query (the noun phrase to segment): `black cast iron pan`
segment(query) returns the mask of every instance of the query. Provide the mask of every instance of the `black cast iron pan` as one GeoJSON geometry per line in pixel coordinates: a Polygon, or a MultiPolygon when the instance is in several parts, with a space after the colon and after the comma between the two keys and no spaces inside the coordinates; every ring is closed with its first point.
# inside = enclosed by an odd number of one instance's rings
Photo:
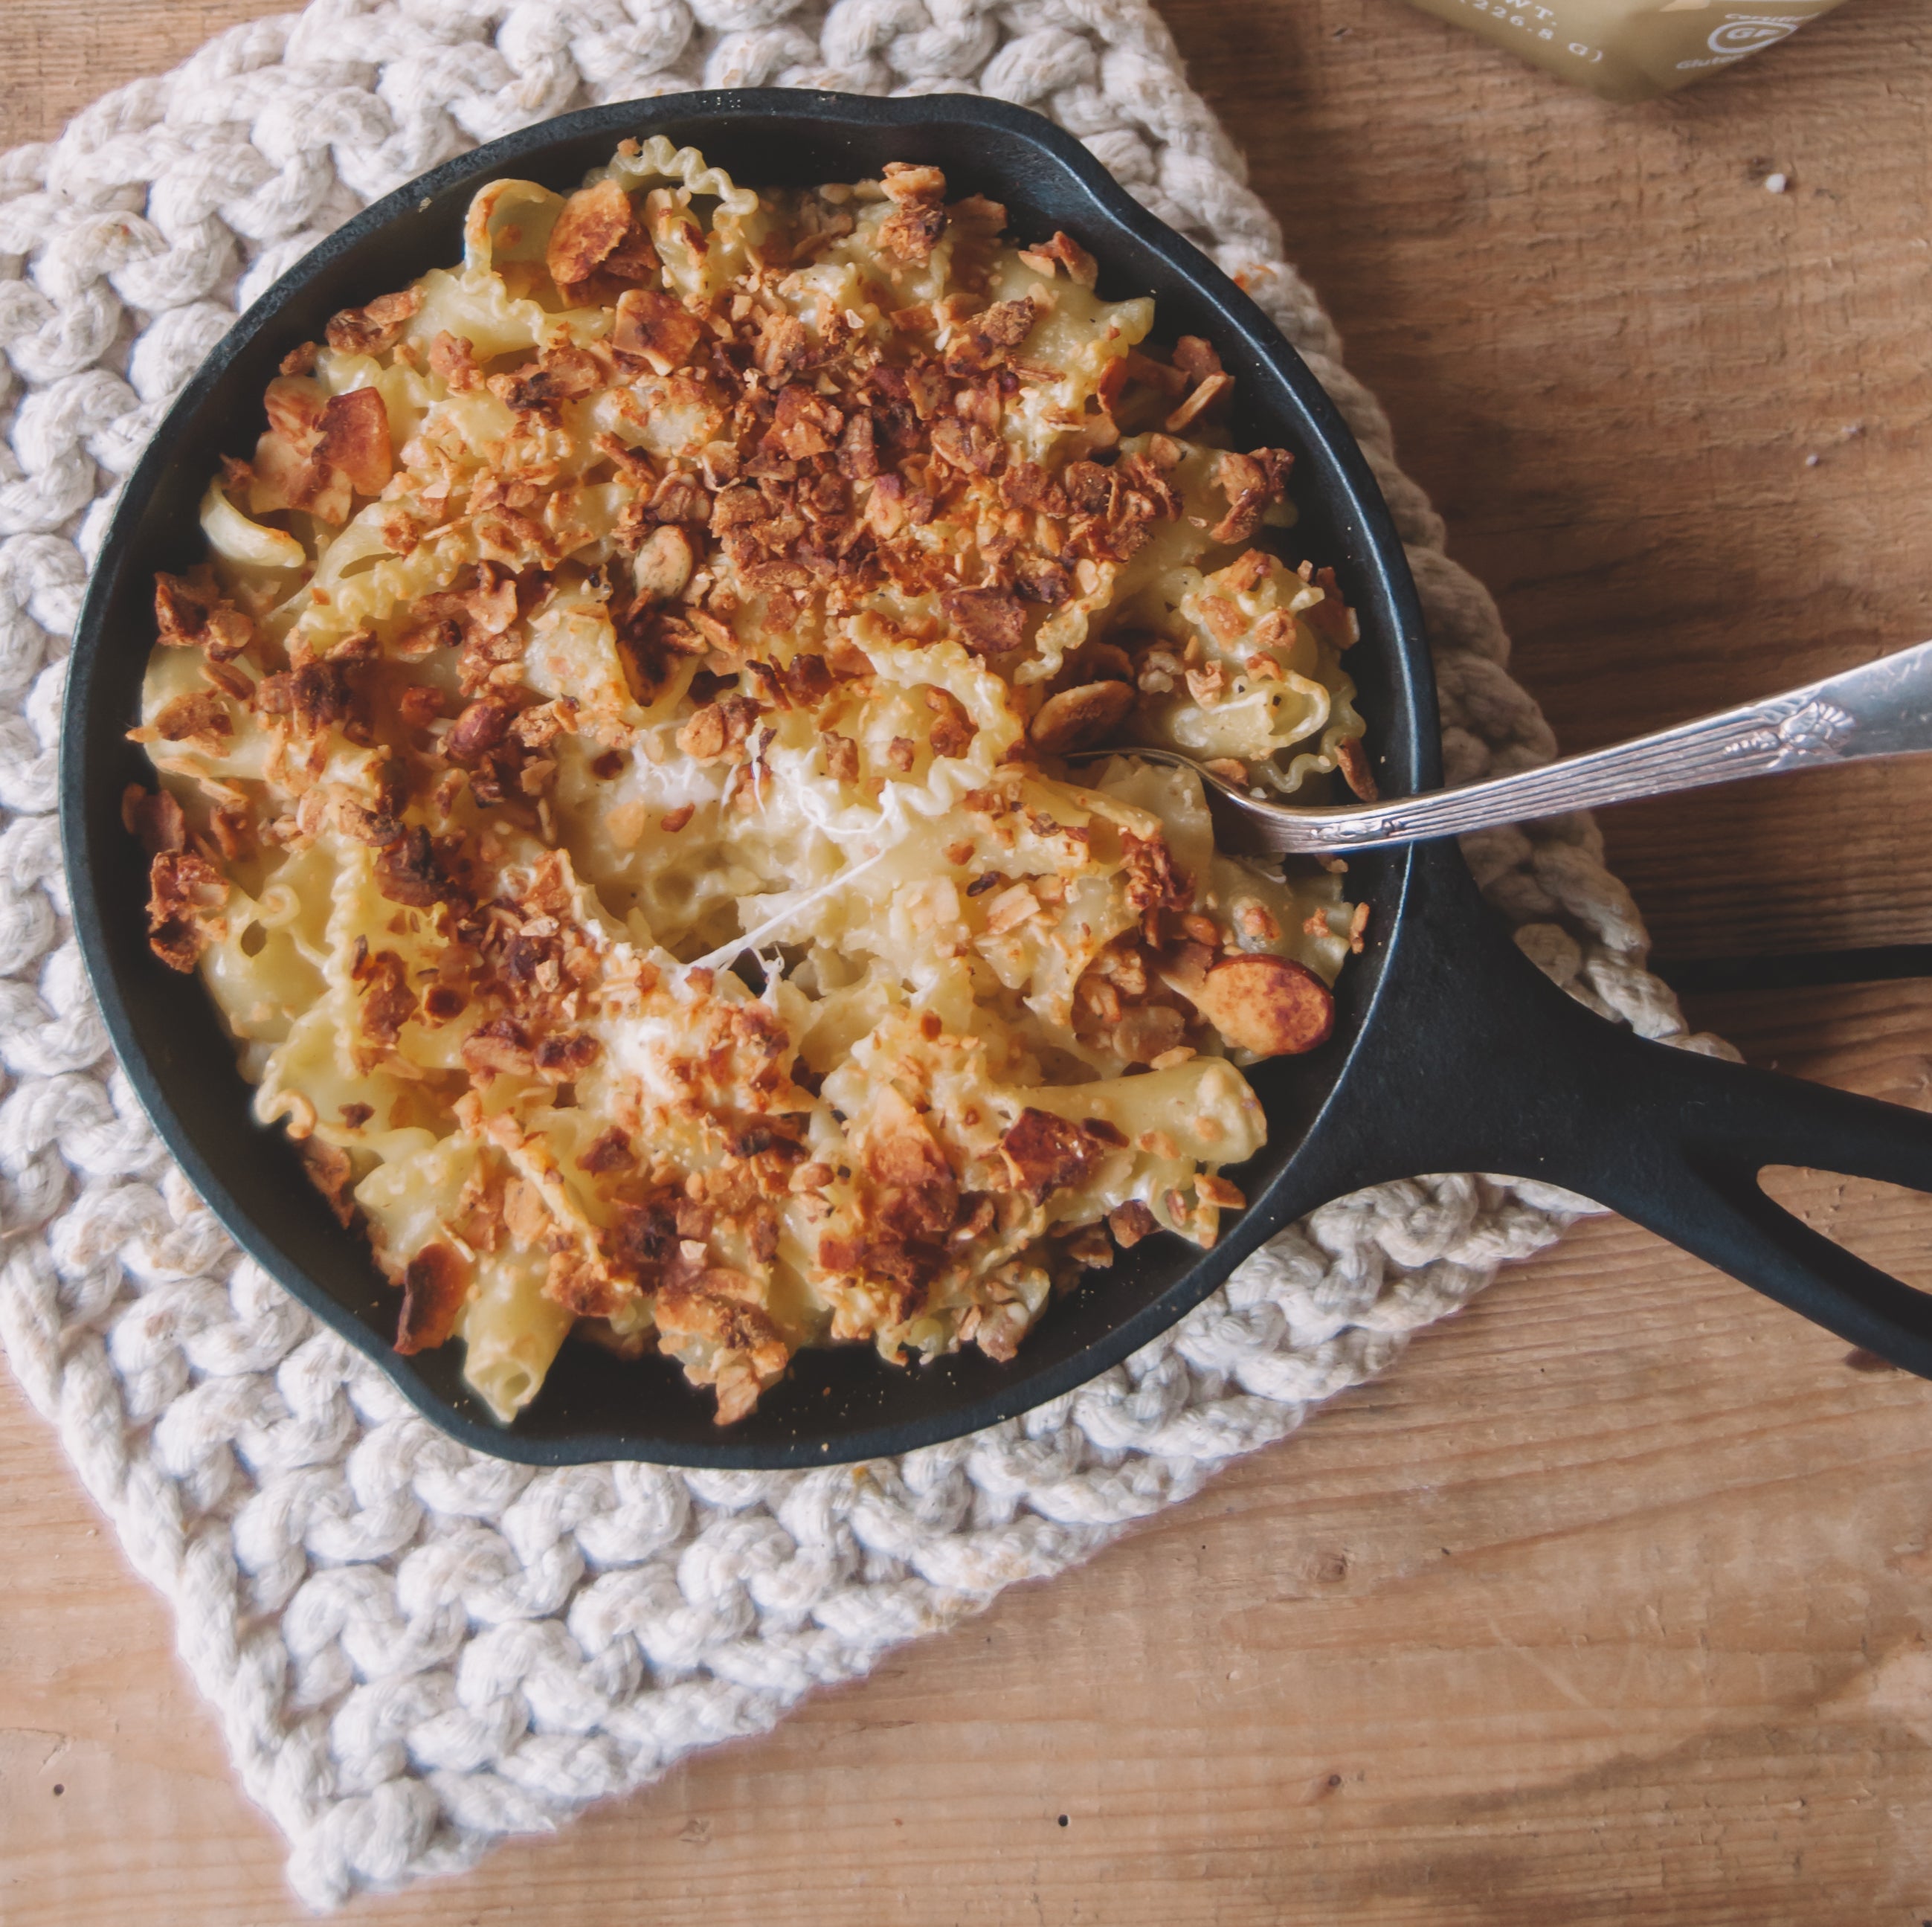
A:
{"type": "Polygon", "coordinates": [[[569,190],[624,137],[665,133],[757,186],[856,179],[898,158],[940,164],[957,193],[980,191],[1006,204],[1021,237],[1069,230],[1101,260],[1105,295],[1154,294],[1160,336],[1208,335],[1237,378],[1241,434],[1298,452],[1293,487],[1306,554],[1336,567],[1364,632],[1350,659],[1383,791],[1399,795],[1440,782],[1436,711],[1422,618],[1396,533],[1358,448],[1324,392],[1256,305],[1193,248],[1138,207],[1075,140],[1034,114],[975,97],[894,100],[754,89],[613,104],[541,125],[453,160],[349,222],[253,306],[185,389],[126,487],[82,614],[66,695],[61,811],[76,929],[115,1045],[155,1124],[190,1179],[246,1249],[316,1313],[369,1353],[435,1423],[481,1451],[544,1465],[625,1457],[739,1468],[818,1464],[902,1451],[1032,1408],[1130,1355],[1201,1300],[1269,1235],[1319,1204],[1371,1182],[1429,1172],[1473,1169],[1544,1178],[1598,1199],[1864,1347],[1932,1376],[1932,1302],[1808,1229],[1762,1194],[1756,1174],[1773,1162],[1820,1166],[1932,1190],[1932,1117],[1648,1043],[1590,1015],[1542,977],[1485,907],[1451,844],[1354,858],[1350,890],[1372,905],[1369,950],[1343,974],[1334,1037],[1310,1056],[1264,1065],[1253,1079],[1270,1121],[1265,1150],[1234,1176],[1254,1201],[1208,1254],[1166,1235],[1147,1241],[1056,1304],[1008,1366],[970,1352],[911,1372],[886,1366],[867,1348],[804,1354],[749,1418],[721,1431],[711,1401],[664,1361],[624,1364],[589,1346],[567,1346],[536,1402],[506,1431],[462,1384],[459,1346],[405,1360],[390,1350],[398,1306],[357,1235],[338,1226],[279,1133],[257,1127],[228,1041],[202,984],[159,965],[145,941],[145,861],[118,820],[120,796],[147,768],[126,740],[152,637],[152,578],[202,552],[195,514],[206,475],[258,431],[262,390],[288,349],[320,335],[328,317],[460,257],[464,210],[477,186],[508,173],[569,190]]]}

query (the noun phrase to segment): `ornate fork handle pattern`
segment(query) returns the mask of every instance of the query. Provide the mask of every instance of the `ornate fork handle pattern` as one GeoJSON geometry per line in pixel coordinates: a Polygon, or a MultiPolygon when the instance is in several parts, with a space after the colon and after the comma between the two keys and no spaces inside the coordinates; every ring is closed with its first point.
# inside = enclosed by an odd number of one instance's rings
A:
{"type": "Polygon", "coordinates": [[[1818,764],[1932,750],[1932,641],[1828,679],[1611,747],[1468,785],[1384,802],[1331,809],[1299,809],[1260,801],[1203,772],[1229,817],[1238,812],[1249,846],[1280,854],[1342,851],[1419,841],[1818,764]]]}

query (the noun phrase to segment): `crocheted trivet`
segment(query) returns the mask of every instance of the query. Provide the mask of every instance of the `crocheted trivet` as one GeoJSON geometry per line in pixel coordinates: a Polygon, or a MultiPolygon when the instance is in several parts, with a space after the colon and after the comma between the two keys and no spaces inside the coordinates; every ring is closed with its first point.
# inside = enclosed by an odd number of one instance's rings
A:
{"type": "MultiPolygon", "coordinates": [[[[1407,542],[1435,639],[1450,779],[1546,761],[1550,734],[1504,667],[1508,647],[1489,596],[1442,554],[1442,524],[1394,463],[1385,418],[1338,362],[1339,344],[1154,15],[1138,0],[838,0],[826,11],[779,0],[316,0],[307,12],[234,29],[169,76],[124,87],[74,120],[58,140],[0,158],[0,1055],[10,1078],[0,1109],[0,1325],[14,1369],[142,1572],[175,1605],[182,1654],[220,1716],[242,1784],[288,1835],[292,1883],[314,1907],[472,1863],[497,1837],[555,1823],[714,1741],[769,1728],[811,1686],[862,1674],[893,1644],[980,1609],[1006,1583],[1058,1571],[1390,1361],[1410,1331],[1462,1304],[1503,1261],[1539,1249],[1586,1205],[1550,1188],[1454,1175],[1381,1187],[1328,1206],[1247,1262],[1224,1290],[1127,1364],[1017,1422],[861,1471],[710,1475],[626,1464],[533,1472],[454,1445],[238,1253],[164,1156],[112,1058],[71,938],[52,807],[66,639],[113,494],[175,392],[248,299],[364,203],[469,145],[577,106],[704,85],[985,92],[1046,111],[1080,137],[1138,197],[1240,277],[1316,370],[1360,437],[1407,542]]],[[[1675,1000],[1640,968],[1645,935],[1586,818],[1470,839],[1470,860],[1531,956],[1586,1002],[1652,1036],[1683,1036],[1675,1000]]]]}

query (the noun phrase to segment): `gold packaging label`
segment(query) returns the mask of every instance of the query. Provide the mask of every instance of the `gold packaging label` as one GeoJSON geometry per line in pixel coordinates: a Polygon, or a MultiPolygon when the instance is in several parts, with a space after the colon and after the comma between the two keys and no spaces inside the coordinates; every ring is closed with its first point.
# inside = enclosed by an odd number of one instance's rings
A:
{"type": "Polygon", "coordinates": [[[1746,0],[1743,5],[1724,5],[1721,0],[1543,0],[1537,5],[1510,5],[1507,0],[1410,0],[1423,11],[1474,31],[1544,68],[1613,101],[1642,100],[1672,92],[1786,39],[1802,25],[1829,11],[1840,0],[1746,0]]]}

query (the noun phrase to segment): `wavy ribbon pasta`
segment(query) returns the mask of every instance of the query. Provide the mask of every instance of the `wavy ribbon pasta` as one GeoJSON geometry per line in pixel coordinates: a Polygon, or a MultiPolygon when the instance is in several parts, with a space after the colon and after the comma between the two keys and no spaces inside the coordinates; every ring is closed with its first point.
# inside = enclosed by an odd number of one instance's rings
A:
{"type": "Polygon", "coordinates": [[[865,1340],[895,1361],[974,1344],[1006,1358],[1061,1286],[1156,1231],[1212,1244],[1264,1126],[1240,1065],[1320,1043],[1360,916],[1319,865],[1282,877],[1217,854],[1198,780],[1132,756],[1135,743],[1174,745],[1283,794],[1334,773],[1367,786],[1344,653],[1354,627],[1328,574],[1290,560],[1286,452],[1226,446],[1232,383],[1204,341],[1152,348],[1150,300],[1106,301],[1077,242],[1012,245],[1000,209],[910,165],[858,185],[759,194],[662,140],[629,143],[573,194],[499,180],[472,204],[462,263],[339,317],[269,385],[257,447],[209,484],[205,563],[160,581],[140,728],[161,785],[125,805],[151,855],[153,944],[169,965],[200,971],[232,1031],[261,1117],[298,1138],[314,1176],[400,1290],[400,1349],[464,1341],[469,1381],[506,1421],[531,1399],[572,1331],[631,1355],[659,1349],[739,1418],[805,1345],[865,1340]],[[1099,744],[1123,753],[1078,784],[1058,758],[1099,744]]]}

